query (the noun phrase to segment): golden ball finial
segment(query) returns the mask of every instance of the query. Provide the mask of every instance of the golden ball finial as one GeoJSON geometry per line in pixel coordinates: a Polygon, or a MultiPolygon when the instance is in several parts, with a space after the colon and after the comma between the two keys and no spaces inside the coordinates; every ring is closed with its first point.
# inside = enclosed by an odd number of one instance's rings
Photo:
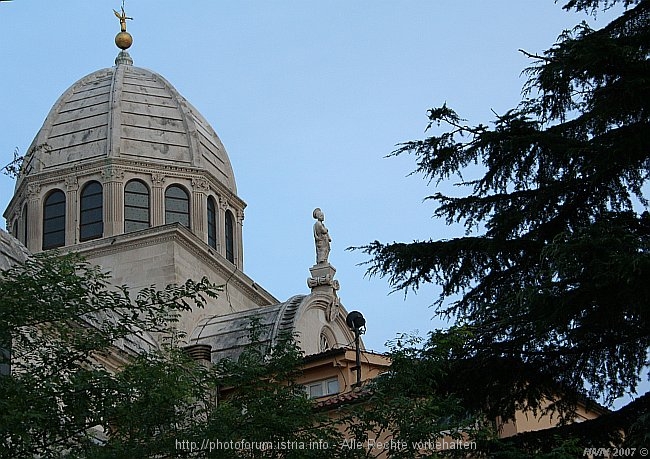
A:
{"type": "Polygon", "coordinates": [[[132,45],[133,41],[132,35],[125,31],[122,31],[117,34],[115,38],[115,43],[117,47],[123,50],[127,49],[132,45]]]}
{"type": "Polygon", "coordinates": [[[132,20],[132,18],[127,16],[124,10],[124,1],[121,8],[121,12],[117,12],[116,10],[113,10],[115,15],[120,21],[121,32],[116,35],[115,39],[115,43],[120,49],[125,50],[129,48],[133,44],[133,39],[131,35],[126,31],[126,19],[132,20]]]}

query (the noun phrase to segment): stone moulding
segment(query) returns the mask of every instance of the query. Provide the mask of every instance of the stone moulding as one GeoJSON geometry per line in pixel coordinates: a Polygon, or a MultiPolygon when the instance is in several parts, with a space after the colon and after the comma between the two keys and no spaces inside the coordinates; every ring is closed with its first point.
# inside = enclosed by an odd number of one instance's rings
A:
{"type": "Polygon", "coordinates": [[[246,209],[246,203],[223,184],[210,176],[203,170],[194,168],[172,167],[163,167],[158,164],[120,159],[113,159],[107,164],[107,160],[94,161],[83,166],[76,166],[71,169],[66,169],[64,174],[59,171],[49,171],[30,175],[18,183],[13,198],[9,203],[4,216],[8,216],[11,209],[26,199],[26,194],[33,190],[39,193],[41,187],[46,188],[56,186],[64,187],[67,180],[80,179],[92,176],[99,176],[105,173],[107,167],[120,170],[120,181],[126,173],[151,177],[154,173],[165,177],[166,184],[176,179],[196,180],[206,184],[208,188],[214,190],[217,196],[225,200],[231,209],[246,209]]]}

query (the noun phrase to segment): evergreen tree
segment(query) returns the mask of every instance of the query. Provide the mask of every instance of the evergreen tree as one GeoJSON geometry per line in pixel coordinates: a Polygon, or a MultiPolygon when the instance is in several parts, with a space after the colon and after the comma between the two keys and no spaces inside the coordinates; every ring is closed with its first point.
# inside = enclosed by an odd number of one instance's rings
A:
{"type": "MultiPolygon", "coordinates": [[[[418,171],[435,184],[457,177],[466,193],[460,197],[436,193],[428,198],[439,203],[434,216],[466,226],[465,237],[387,244],[376,241],[362,248],[370,257],[369,273],[388,277],[395,289],[416,290],[424,283],[438,283],[443,289],[437,301],[437,314],[454,317],[466,340],[462,350],[453,353],[457,370],[449,383],[470,404],[494,415],[511,416],[517,407],[537,408],[545,398],[563,399],[555,407],[568,417],[578,396],[585,395],[609,402],[625,394],[634,394],[647,368],[650,330],[650,216],[646,210],[650,167],[650,2],[646,0],[569,0],[564,9],[590,12],[620,4],[627,9],[604,28],[594,31],[585,22],[561,34],[556,43],[541,55],[526,53],[533,61],[520,105],[495,119],[493,126],[471,125],[445,105],[429,110],[428,130],[447,125],[438,135],[400,145],[393,155],[415,154],[418,171]]],[[[631,427],[635,420],[610,426],[610,431],[631,427]]],[[[647,396],[632,403],[644,405],[640,413],[647,412],[647,396]]]]}

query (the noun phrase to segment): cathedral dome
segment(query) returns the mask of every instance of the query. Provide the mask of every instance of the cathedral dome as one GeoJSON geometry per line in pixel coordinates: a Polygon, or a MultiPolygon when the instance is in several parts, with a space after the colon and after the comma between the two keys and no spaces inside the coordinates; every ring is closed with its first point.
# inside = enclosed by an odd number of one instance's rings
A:
{"type": "Polygon", "coordinates": [[[115,60],[116,66],[96,71],[77,81],[62,94],[53,106],[27,152],[16,185],[15,193],[4,214],[13,235],[23,242],[32,253],[59,247],[69,247],[95,240],[113,243],[115,236],[135,237],[141,231],[179,223],[227,261],[241,268],[243,262],[242,223],[246,204],[238,197],[234,175],[228,155],[218,136],[202,115],[164,78],[156,72],[134,66],[128,53],[123,49],[115,60]]]}
{"type": "MultiPolygon", "coordinates": [[[[52,172],[103,160],[134,161],[166,166],[202,170],[235,195],[236,189],[234,175],[228,155],[218,136],[202,115],[162,76],[150,70],[132,66],[129,55],[122,52],[115,67],[98,70],[79,80],[66,90],[54,105],[32,144],[24,171],[25,175],[52,172]]],[[[24,177],[18,180],[18,187],[24,177]]]]}

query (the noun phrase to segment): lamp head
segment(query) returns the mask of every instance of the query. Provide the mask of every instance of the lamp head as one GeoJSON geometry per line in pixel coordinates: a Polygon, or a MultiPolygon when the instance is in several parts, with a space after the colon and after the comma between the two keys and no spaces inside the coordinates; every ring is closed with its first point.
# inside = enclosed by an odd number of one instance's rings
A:
{"type": "Polygon", "coordinates": [[[346,319],[346,323],[351,330],[361,333],[365,332],[366,320],[360,312],[356,311],[352,311],[347,315],[346,319]]]}

